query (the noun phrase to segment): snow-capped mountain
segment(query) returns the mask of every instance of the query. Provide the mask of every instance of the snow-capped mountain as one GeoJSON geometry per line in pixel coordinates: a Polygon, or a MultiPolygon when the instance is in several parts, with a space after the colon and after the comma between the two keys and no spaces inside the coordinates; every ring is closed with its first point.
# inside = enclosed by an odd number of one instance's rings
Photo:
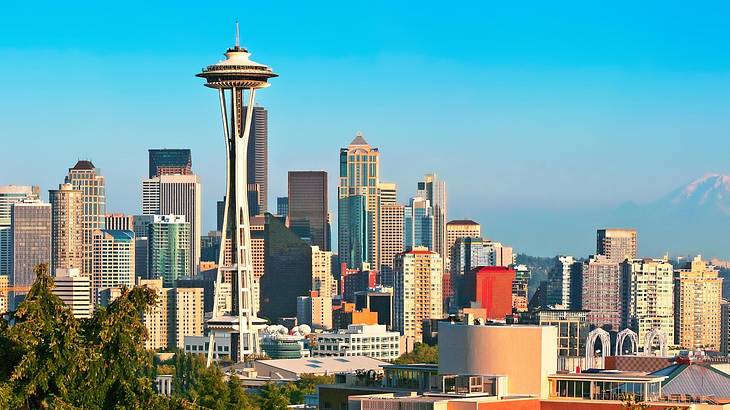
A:
{"type": "Polygon", "coordinates": [[[691,182],[685,186],[681,187],[655,203],[655,205],[661,205],[685,208],[707,209],[708,208],[720,211],[725,214],[730,215],[730,176],[718,174],[707,174],[702,177],[691,182]]]}

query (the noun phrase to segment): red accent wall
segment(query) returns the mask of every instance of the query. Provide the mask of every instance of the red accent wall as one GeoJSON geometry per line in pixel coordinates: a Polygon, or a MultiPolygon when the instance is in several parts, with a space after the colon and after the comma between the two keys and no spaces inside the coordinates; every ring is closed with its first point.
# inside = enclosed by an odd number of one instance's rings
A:
{"type": "Polygon", "coordinates": [[[467,278],[470,296],[474,295],[472,300],[487,310],[487,318],[502,320],[508,315],[512,313],[512,286],[515,276],[515,271],[507,267],[498,267],[488,266],[486,267],[478,267],[471,271],[467,278]]]}

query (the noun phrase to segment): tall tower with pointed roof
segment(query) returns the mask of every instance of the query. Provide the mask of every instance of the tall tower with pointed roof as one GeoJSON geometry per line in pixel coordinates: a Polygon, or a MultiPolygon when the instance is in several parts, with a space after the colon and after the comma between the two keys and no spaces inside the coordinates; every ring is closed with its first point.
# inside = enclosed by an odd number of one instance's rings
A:
{"type": "Polygon", "coordinates": [[[105,190],[105,179],[101,174],[101,170],[95,167],[91,161],[87,160],[80,160],[69,170],[64,182],[72,185],[73,189],[82,192],[82,224],[83,240],[82,267],[81,272],[82,276],[90,277],[92,273],[93,255],[93,239],[94,231],[105,228],[106,199],[105,190]]]}
{"type": "Polygon", "coordinates": [[[236,23],[236,45],[226,51],[224,60],[205,68],[196,76],[206,79],[205,86],[218,90],[226,150],[226,192],[223,210],[223,228],[221,232],[221,243],[231,242],[231,262],[226,264],[224,245],[220,247],[215,299],[219,300],[224,275],[232,277],[232,308],[229,312],[220,311],[215,302],[212,317],[207,323],[210,335],[208,365],[211,364],[213,353],[219,351],[215,347],[215,335],[220,332],[232,334],[231,358],[235,361],[243,361],[246,355],[260,353],[256,327],[257,319],[253,297],[254,282],[249,218],[247,149],[252,126],[256,91],[269,86],[268,80],[278,76],[268,66],[252,61],[248,50],[240,46],[238,40],[238,24],[236,23]]]}
{"type": "Polygon", "coordinates": [[[379,174],[379,151],[368,144],[361,133],[358,133],[349,146],[340,150],[340,174],[338,188],[338,248],[340,263],[345,263],[348,268],[357,269],[362,268],[364,263],[369,264],[371,269],[377,269],[379,265],[379,200],[378,196],[379,174]]]}

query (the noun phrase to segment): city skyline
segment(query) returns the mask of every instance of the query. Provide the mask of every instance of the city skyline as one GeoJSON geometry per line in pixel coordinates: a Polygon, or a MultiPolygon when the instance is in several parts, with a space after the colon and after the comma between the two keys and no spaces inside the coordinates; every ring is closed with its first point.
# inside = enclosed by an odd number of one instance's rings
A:
{"type": "MultiPolygon", "coordinates": [[[[434,22],[437,13],[422,10],[409,21],[407,5],[385,10],[377,3],[372,10],[354,9],[363,21],[350,28],[328,18],[335,11],[292,8],[278,11],[276,21],[249,22],[242,30],[242,43],[285,75],[277,88],[260,99],[270,116],[269,204],[286,192],[286,175],[289,170],[322,170],[337,176],[336,151],[362,130],[366,139],[382,151],[381,179],[398,183],[401,204],[416,192],[410,188],[425,173],[436,173],[449,183],[449,219],[468,218],[481,222],[486,234],[514,245],[518,251],[538,255],[591,253],[587,242],[596,226],[623,225],[604,220],[583,223],[556,239],[552,248],[530,238],[525,225],[514,227],[491,219],[494,213],[506,212],[513,219],[555,222],[595,209],[609,211],[627,202],[647,203],[708,172],[729,173],[724,155],[730,143],[725,137],[728,81],[725,75],[730,59],[716,51],[727,38],[715,16],[666,7],[662,14],[654,16],[649,5],[631,9],[646,24],[640,29],[629,24],[633,19],[619,15],[620,7],[595,10],[612,30],[590,27],[590,17],[577,24],[572,12],[561,18],[566,27],[555,27],[549,22],[552,11],[537,5],[524,15],[508,7],[492,9],[483,23],[432,33],[418,26],[434,22]],[[443,100],[431,97],[433,88],[427,80],[433,69],[451,68],[458,79],[443,100]],[[479,172],[485,155],[497,171],[476,185],[463,175],[479,172]],[[592,167],[592,172],[574,172],[590,165],[597,151],[618,165],[612,171],[592,167]],[[323,86],[310,67],[325,65],[338,89],[323,86]],[[299,41],[292,45],[288,22],[300,17],[311,17],[313,24],[295,29],[299,41]],[[652,149],[641,169],[629,167],[636,149],[652,149]],[[430,165],[404,159],[432,155],[434,143],[440,155],[430,165]],[[412,75],[405,81],[393,82],[391,68],[406,69],[412,75]],[[691,160],[684,154],[690,139],[703,154],[691,160]],[[681,35],[669,29],[684,18],[694,17],[681,35]],[[323,38],[317,21],[329,32],[341,30],[342,38],[323,38]],[[382,91],[365,88],[360,83],[382,82],[382,91]],[[314,95],[306,92],[312,85],[320,90],[314,95]],[[682,157],[683,167],[671,165],[682,157]]],[[[38,66],[13,76],[31,75],[42,80],[61,74],[68,80],[62,85],[43,82],[46,99],[36,108],[48,113],[47,121],[32,130],[26,126],[36,86],[8,84],[2,107],[7,114],[4,144],[11,153],[32,149],[27,141],[38,139],[33,155],[45,160],[44,172],[29,170],[16,154],[0,166],[7,183],[42,186],[43,198],[57,185],[61,174],[79,158],[90,158],[107,179],[109,212],[138,213],[138,181],[145,176],[148,148],[190,148],[203,185],[203,233],[215,228],[215,201],[223,195],[222,167],[213,142],[219,135],[215,108],[188,73],[217,56],[209,44],[229,44],[233,36],[232,19],[244,13],[242,8],[224,4],[222,15],[193,21],[190,10],[149,9],[147,14],[132,19],[138,30],[131,34],[121,28],[129,9],[116,15],[93,7],[68,21],[96,16],[105,21],[75,28],[40,15],[24,28],[4,19],[0,53],[10,68],[33,54],[54,58],[49,66],[38,66]],[[158,75],[163,71],[174,100],[163,98],[158,75]],[[128,68],[136,61],[144,63],[145,73],[141,78],[128,68]],[[89,36],[86,30],[99,30],[99,36],[89,36]]],[[[699,249],[674,249],[671,243],[642,242],[641,256],[659,256],[664,251],[703,252],[699,249]]],[[[21,22],[30,10],[20,6],[3,6],[21,22]]],[[[329,179],[329,204],[335,204],[336,181],[329,179]]],[[[712,249],[707,256],[730,257],[712,249]]]]}

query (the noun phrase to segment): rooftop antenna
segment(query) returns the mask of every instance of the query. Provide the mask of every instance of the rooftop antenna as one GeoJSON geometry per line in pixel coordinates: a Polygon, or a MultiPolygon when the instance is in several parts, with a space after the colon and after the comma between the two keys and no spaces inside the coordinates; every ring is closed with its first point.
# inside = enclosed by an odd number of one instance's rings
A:
{"type": "Polygon", "coordinates": [[[235,39],[235,47],[236,49],[240,48],[239,35],[239,23],[237,20],[235,23],[236,30],[235,39]]]}

